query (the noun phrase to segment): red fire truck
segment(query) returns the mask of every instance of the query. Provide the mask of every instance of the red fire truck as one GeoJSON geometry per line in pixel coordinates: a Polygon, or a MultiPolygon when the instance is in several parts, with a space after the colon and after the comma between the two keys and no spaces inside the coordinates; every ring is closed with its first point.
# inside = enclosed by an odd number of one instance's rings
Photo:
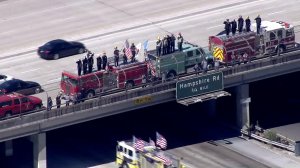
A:
{"type": "Polygon", "coordinates": [[[63,71],[60,84],[61,90],[64,95],[73,96],[79,93],[84,94],[84,97],[90,98],[94,96],[101,91],[102,92],[113,89],[122,88],[132,88],[133,86],[142,85],[142,79],[143,75],[147,75],[147,67],[146,63],[137,62],[118,67],[110,66],[107,71],[103,70],[99,71],[95,71],[91,73],[80,76],[76,74],[67,71],[63,71]]]}
{"type": "Polygon", "coordinates": [[[252,25],[252,31],[248,32],[238,33],[235,35],[230,35],[228,38],[225,34],[214,36],[209,36],[209,48],[211,52],[213,52],[214,57],[219,59],[222,63],[229,63],[234,61],[240,61],[242,57],[242,61],[248,60],[265,56],[267,54],[273,54],[279,52],[283,52],[296,46],[294,28],[293,26],[285,22],[277,21],[262,21],[261,26],[260,34],[256,34],[256,24],[252,25]]]}

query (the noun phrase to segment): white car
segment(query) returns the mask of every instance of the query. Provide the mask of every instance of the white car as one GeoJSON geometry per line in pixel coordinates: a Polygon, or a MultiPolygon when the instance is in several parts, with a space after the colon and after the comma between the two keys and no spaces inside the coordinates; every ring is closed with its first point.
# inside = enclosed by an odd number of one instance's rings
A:
{"type": "Polygon", "coordinates": [[[12,76],[0,74],[0,83],[2,83],[8,80],[10,80],[14,79],[12,76]]]}

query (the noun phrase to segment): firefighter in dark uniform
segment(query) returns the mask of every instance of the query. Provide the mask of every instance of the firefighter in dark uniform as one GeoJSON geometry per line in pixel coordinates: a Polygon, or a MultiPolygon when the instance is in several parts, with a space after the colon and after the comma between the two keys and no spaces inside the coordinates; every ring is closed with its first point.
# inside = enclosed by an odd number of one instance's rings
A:
{"type": "Polygon", "coordinates": [[[252,30],[250,28],[251,24],[251,20],[249,19],[249,15],[245,21],[246,25],[246,32],[250,32],[252,30]]]}
{"type": "Polygon", "coordinates": [[[103,67],[101,67],[105,70],[106,70],[107,62],[107,57],[105,52],[103,52],[102,61],[103,63],[103,67]]]}
{"type": "Polygon", "coordinates": [[[226,36],[230,36],[229,35],[231,28],[231,24],[228,18],[227,20],[223,22],[225,24],[225,28],[226,36]]]}
{"type": "Polygon", "coordinates": [[[131,61],[132,62],[136,61],[135,60],[136,50],[135,44],[133,42],[130,48],[132,54],[131,61]]]}
{"type": "Polygon", "coordinates": [[[76,62],[77,64],[78,76],[81,76],[82,66],[82,61],[80,59],[76,62]]]}
{"type": "Polygon", "coordinates": [[[168,40],[166,35],[165,35],[162,41],[163,43],[163,55],[167,54],[168,46],[168,40]]]}
{"type": "Polygon", "coordinates": [[[159,35],[156,42],[156,54],[157,56],[161,56],[162,40],[161,42],[159,35]]]}
{"type": "Polygon", "coordinates": [[[176,39],[173,33],[171,36],[171,53],[175,52],[175,43],[176,39]]]}
{"type": "Polygon", "coordinates": [[[127,57],[125,51],[125,47],[123,50],[123,63],[124,65],[127,64],[127,57]]]}
{"type": "Polygon", "coordinates": [[[184,40],[181,34],[182,33],[178,33],[177,40],[178,46],[178,50],[181,51],[182,51],[182,47],[183,41],[184,40]]]}
{"type": "Polygon", "coordinates": [[[96,58],[97,60],[97,70],[100,71],[101,69],[102,63],[102,59],[100,55],[96,58]]]}
{"type": "Polygon", "coordinates": [[[259,14],[255,19],[256,20],[257,30],[257,34],[260,34],[261,23],[261,19],[259,14]]]}
{"type": "Polygon", "coordinates": [[[119,52],[120,52],[117,47],[115,47],[114,54],[114,62],[116,67],[119,66],[119,52]]]}
{"type": "Polygon", "coordinates": [[[88,62],[86,57],[85,57],[82,62],[83,62],[83,73],[84,75],[87,74],[87,67],[88,65],[87,64],[88,62]]]}
{"type": "Polygon", "coordinates": [[[238,30],[240,34],[243,30],[244,22],[244,20],[240,14],[238,21],[238,30]]]}
{"type": "Polygon", "coordinates": [[[235,19],[231,22],[232,34],[235,35],[237,28],[237,22],[235,20],[235,19]]]}
{"type": "Polygon", "coordinates": [[[89,73],[91,73],[93,68],[94,61],[93,56],[95,54],[90,53],[88,59],[88,69],[89,73]]]}
{"type": "Polygon", "coordinates": [[[59,94],[56,96],[56,102],[57,108],[60,108],[61,104],[61,98],[59,94]]]}
{"type": "Polygon", "coordinates": [[[167,35],[167,54],[171,53],[171,36],[167,35]]]}

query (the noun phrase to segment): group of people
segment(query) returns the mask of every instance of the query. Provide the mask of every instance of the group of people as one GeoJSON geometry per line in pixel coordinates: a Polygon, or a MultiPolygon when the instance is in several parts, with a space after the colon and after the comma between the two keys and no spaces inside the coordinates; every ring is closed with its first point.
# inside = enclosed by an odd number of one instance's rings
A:
{"type": "MultiPolygon", "coordinates": [[[[94,53],[90,52],[92,51],[87,51],[87,55],[82,59],[80,59],[77,61],[76,62],[77,64],[78,76],[84,75],[92,72],[93,71],[94,61],[94,53]]],[[[97,69],[98,71],[102,70],[106,70],[106,69],[109,65],[108,59],[106,53],[107,52],[103,52],[102,56],[99,55],[96,59],[96,63],[97,69]]],[[[120,51],[117,46],[116,48],[115,46],[113,54],[114,56],[114,64],[117,68],[119,65],[120,55],[120,51]]],[[[136,60],[135,58],[137,53],[137,49],[134,43],[132,43],[131,47],[130,45],[131,62],[135,62],[136,60]]],[[[124,47],[123,52],[123,57],[122,55],[123,63],[124,65],[128,63],[128,59],[126,54],[126,50],[124,47]]]]}
{"type": "MultiPolygon", "coordinates": [[[[224,21],[225,27],[225,29],[224,27],[227,36],[229,36],[231,30],[233,36],[234,34],[235,36],[237,29],[239,33],[242,33],[244,29],[244,24],[245,22],[245,26],[246,32],[250,32],[251,30],[251,21],[249,17],[249,16],[244,20],[242,16],[240,15],[237,23],[235,19],[234,20],[230,22],[229,19],[226,19],[226,21],[224,21]]],[[[257,34],[260,34],[261,24],[261,19],[259,14],[255,19],[257,27],[257,34]]]]}
{"type": "MultiPolygon", "coordinates": [[[[84,74],[90,73],[92,72],[94,63],[94,53],[90,52],[92,51],[87,51],[87,55],[82,59],[78,59],[80,60],[76,61],[77,65],[78,75],[81,76],[81,74],[86,75],[84,74]]],[[[105,55],[101,56],[103,57],[103,67],[105,67],[106,66],[107,58],[105,55]],[[106,59],[104,58],[106,57],[106,59]]],[[[99,63],[98,62],[98,57],[97,60],[97,67],[99,63]]],[[[102,58],[100,63],[101,65],[102,63],[102,58]]]]}
{"type": "MultiPolygon", "coordinates": [[[[156,55],[159,56],[169,54],[175,52],[175,43],[176,39],[174,35],[175,34],[170,34],[172,35],[165,35],[163,39],[160,39],[159,35],[156,42],[156,55]]],[[[177,39],[178,49],[180,51],[182,51],[183,38],[181,34],[182,33],[178,33],[177,39]]]]}

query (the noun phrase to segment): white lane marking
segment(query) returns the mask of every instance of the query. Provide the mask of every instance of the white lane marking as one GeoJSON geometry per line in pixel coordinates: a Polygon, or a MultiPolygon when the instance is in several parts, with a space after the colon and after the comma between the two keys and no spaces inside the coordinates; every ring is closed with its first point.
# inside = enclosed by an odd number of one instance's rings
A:
{"type": "Polygon", "coordinates": [[[285,10],[280,10],[282,11],[272,12],[274,13],[270,13],[267,15],[272,15],[285,12],[285,10]]]}
{"type": "Polygon", "coordinates": [[[207,30],[208,30],[221,27],[222,26],[223,26],[221,23],[220,25],[208,27],[207,30]]]}
{"type": "Polygon", "coordinates": [[[47,83],[56,82],[60,81],[61,78],[57,78],[49,80],[48,79],[47,83]]]}
{"type": "Polygon", "coordinates": [[[23,73],[26,73],[36,71],[42,68],[37,68],[36,69],[32,69],[25,71],[19,73],[25,74],[23,73]]]}

